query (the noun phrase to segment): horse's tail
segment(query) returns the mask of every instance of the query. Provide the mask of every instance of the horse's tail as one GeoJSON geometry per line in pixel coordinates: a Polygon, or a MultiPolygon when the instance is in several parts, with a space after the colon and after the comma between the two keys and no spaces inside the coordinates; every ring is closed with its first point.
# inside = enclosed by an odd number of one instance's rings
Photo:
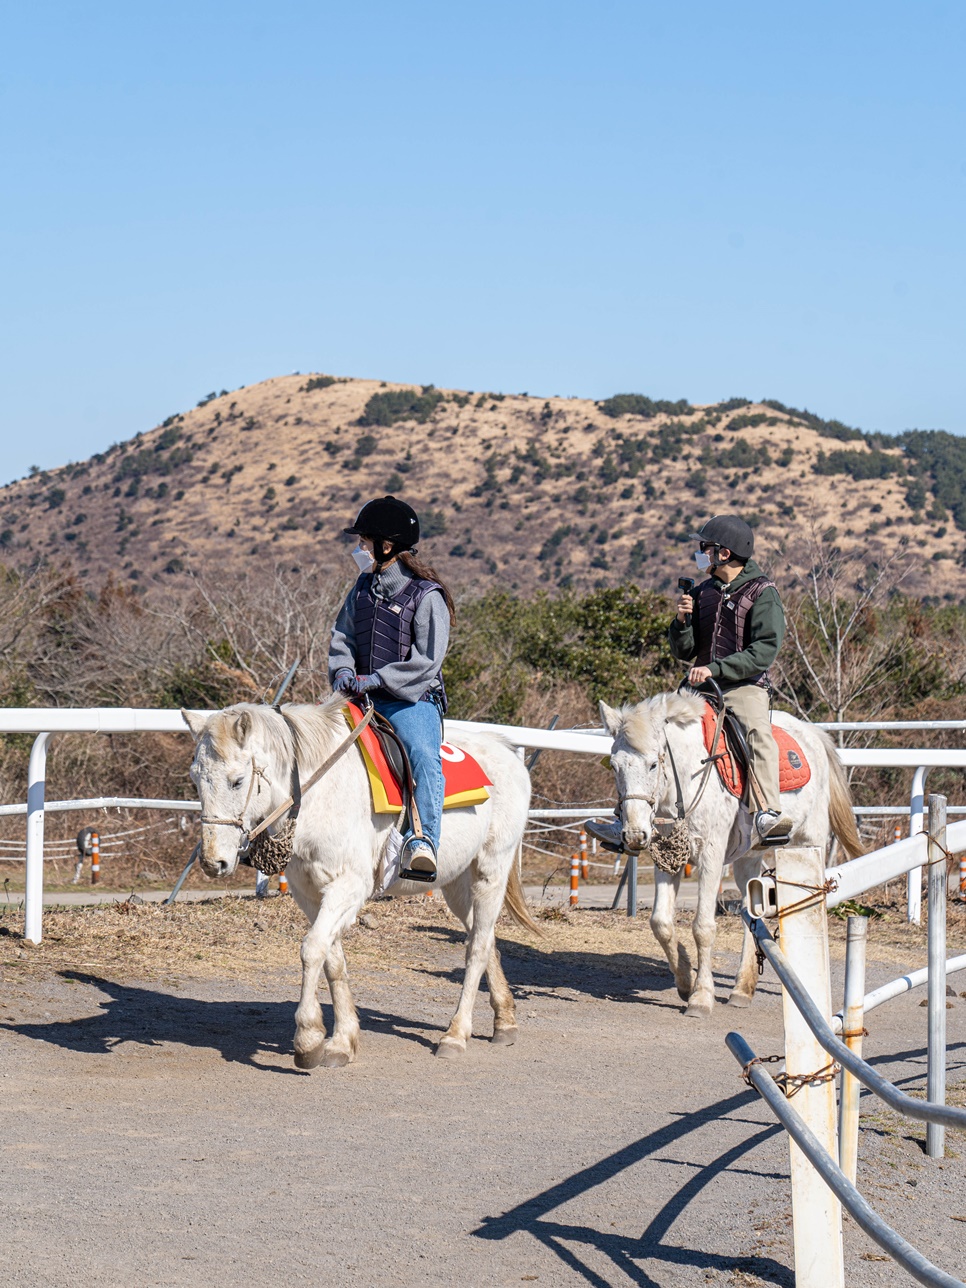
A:
{"type": "MultiPolygon", "coordinates": [[[[504,908],[520,926],[530,930],[543,938],[543,931],[534,919],[528,907],[524,891],[520,879],[518,861],[514,860],[509,873],[504,899],[504,908]]],[[[518,851],[517,860],[522,850],[522,846],[518,851]]]]}
{"type": "Polygon", "coordinates": [[[829,772],[829,820],[831,829],[848,858],[853,860],[866,852],[857,830],[852,805],[852,799],[846,775],[832,740],[822,730],[822,736],[828,760],[829,772]]]}

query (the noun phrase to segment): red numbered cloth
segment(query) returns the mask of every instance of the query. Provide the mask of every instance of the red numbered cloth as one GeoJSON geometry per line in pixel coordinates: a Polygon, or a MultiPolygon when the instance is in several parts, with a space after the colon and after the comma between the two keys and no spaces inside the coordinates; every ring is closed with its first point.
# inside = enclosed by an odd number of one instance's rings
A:
{"type": "MultiPolygon", "coordinates": [[[[477,761],[467,752],[447,742],[442,742],[441,755],[444,780],[444,809],[458,808],[481,803],[490,797],[488,789],[492,784],[477,761]]],[[[370,783],[374,813],[398,813],[402,806],[402,792],[398,781],[371,726],[367,726],[358,740],[370,783]]],[[[350,728],[354,728],[363,719],[363,711],[352,702],[342,709],[350,728]]]]}
{"type": "MultiPolygon", "coordinates": [[[[779,781],[781,793],[799,790],[807,784],[811,775],[810,766],[800,746],[790,734],[779,726],[772,724],[771,731],[779,750],[779,781]]],[[[745,788],[745,776],[743,768],[736,765],[726,746],[723,730],[719,733],[718,744],[713,752],[711,747],[716,722],[714,709],[706,702],[703,715],[703,731],[705,746],[709,753],[721,755],[715,762],[723,784],[731,794],[739,798],[743,796],[745,788]]]]}

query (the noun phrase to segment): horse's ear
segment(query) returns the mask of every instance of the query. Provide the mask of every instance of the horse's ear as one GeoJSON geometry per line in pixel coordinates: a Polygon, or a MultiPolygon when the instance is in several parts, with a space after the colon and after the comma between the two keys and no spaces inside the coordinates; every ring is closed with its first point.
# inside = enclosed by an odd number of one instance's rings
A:
{"type": "Polygon", "coordinates": [[[599,710],[602,722],[606,730],[614,737],[616,737],[622,723],[620,714],[616,709],[612,708],[602,701],[599,701],[599,710]]]}
{"type": "Polygon", "coordinates": [[[190,711],[182,708],[181,713],[182,717],[187,725],[196,743],[201,737],[207,722],[207,717],[201,713],[190,711]]]}
{"type": "Polygon", "coordinates": [[[251,713],[247,711],[243,711],[236,718],[233,723],[232,731],[236,740],[240,746],[244,747],[252,730],[252,720],[251,713]]]}

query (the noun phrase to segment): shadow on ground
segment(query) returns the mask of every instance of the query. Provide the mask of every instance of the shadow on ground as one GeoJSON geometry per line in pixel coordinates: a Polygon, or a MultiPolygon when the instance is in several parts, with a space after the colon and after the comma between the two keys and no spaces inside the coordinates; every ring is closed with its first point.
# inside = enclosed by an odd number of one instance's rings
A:
{"type": "MultiPolygon", "coordinates": [[[[697,1195],[717,1177],[782,1130],[777,1124],[761,1127],[752,1135],[705,1164],[694,1164],[694,1173],[648,1222],[640,1236],[627,1236],[551,1216],[555,1209],[581,1197],[636,1164],[685,1139],[691,1132],[757,1103],[755,1092],[742,1092],[668,1124],[560,1182],[498,1217],[486,1218],[473,1235],[499,1241],[518,1233],[528,1233],[550,1250],[570,1270],[597,1288],[605,1288],[614,1282],[613,1269],[603,1274],[588,1263],[591,1253],[606,1260],[633,1284],[657,1287],[657,1281],[643,1269],[643,1262],[656,1262],[698,1270],[743,1271],[767,1283],[789,1288],[795,1283],[792,1270],[767,1256],[723,1256],[700,1248],[665,1243],[666,1236],[697,1195]]],[[[772,1173],[753,1168],[754,1176],[787,1184],[787,1173],[772,1173]]],[[[701,1224],[692,1223],[692,1238],[700,1238],[701,1224]]],[[[641,1189],[641,1208],[646,1208],[649,1196],[641,1189]]]]}
{"type": "MultiPolygon", "coordinates": [[[[224,1061],[244,1063],[263,1072],[310,1076],[291,1067],[295,1001],[203,1000],[119,982],[105,977],[73,971],[61,971],[61,978],[91,987],[103,995],[95,1014],[64,1021],[0,1024],[0,1029],[71,1051],[93,1054],[109,1054],[126,1042],[156,1047],[169,1042],[218,1052],[224,1061]]],[[[426,1033],[436,1027],[421,1018],[408,1018],[369,1008],[359,1008],[362,1030],[387,1033],[433,1051],[437,1041],[426,1033]]],[[[330,1006],[323,1008],[328,1032],[333,1021],[330,1006]]]]}

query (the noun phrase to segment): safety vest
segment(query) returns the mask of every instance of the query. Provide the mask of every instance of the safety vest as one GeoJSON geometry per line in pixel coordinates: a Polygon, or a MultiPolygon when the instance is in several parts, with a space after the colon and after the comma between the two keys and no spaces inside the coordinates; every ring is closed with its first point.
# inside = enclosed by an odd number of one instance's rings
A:
{"type": "MultiPolygon", "coordinates": [[[[408,579],[399,592],[390,600],[379,598],[373,592],[374,573],[363,573],[356,583],[354,622],[356,663],[360,674],[373,674],[385,666],[403,661],[409,657],[413,642],[413,622],[417,608],[427,594],[443,590],[439,583],[414,577],[408,579]]],[[[438,700],[444,713],[447,705],[442,673],[438,672],[420,699],[438,700]]]]}
{"type": "MultiPolygon", "coordinates": [[[[745,582],[733,592],[726,586],[719,588],[711,578],[700,584],[694,592],[695,604],[693,617],[697,649],[695,665],[705,666],[745,649],[750,644],[750,610],[764,589],[775,585],[767,576],[762,575],[745,582]]],[[[764,687],[768,686],[768,671],[743,681],[764,687]]]]}

